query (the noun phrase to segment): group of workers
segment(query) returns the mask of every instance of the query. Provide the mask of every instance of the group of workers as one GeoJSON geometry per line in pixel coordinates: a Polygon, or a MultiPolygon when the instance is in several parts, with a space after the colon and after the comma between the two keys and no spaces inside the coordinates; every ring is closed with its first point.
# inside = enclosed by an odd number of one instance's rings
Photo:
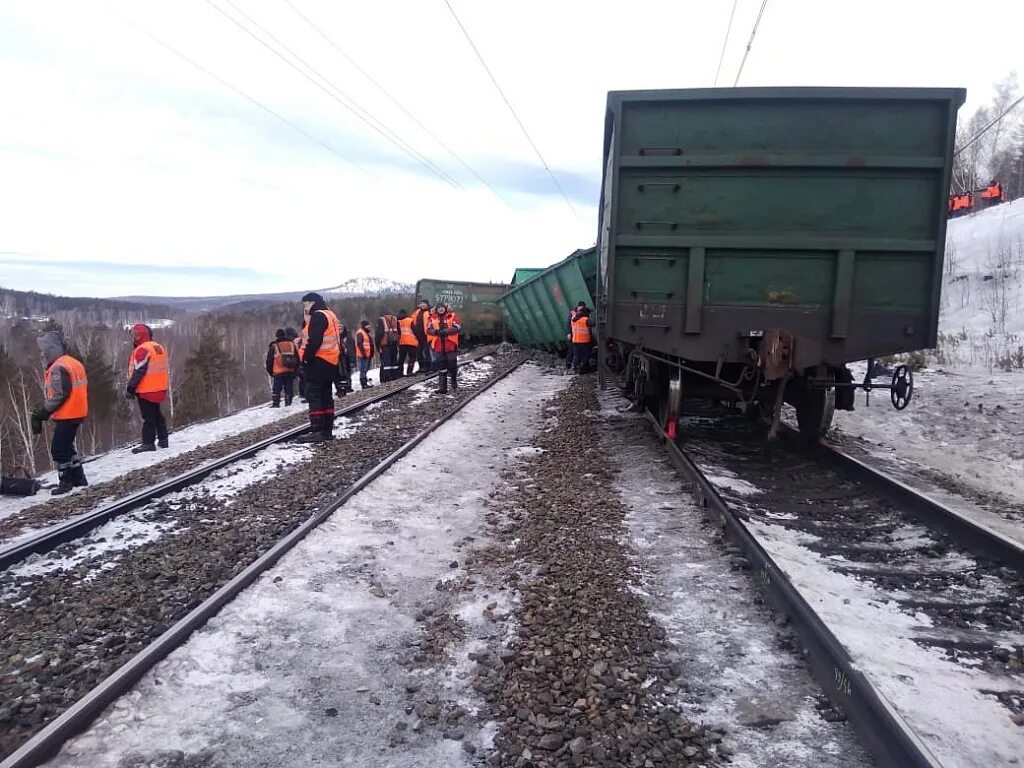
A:
{"type": "MultiPolygon", "coordinates": [[[[30,414],[31,430],[34,435],[42,434],[44,421],[52,421],[54,426],[50,449],[51,456],[58,473],[58,485],[50,492],[54,495],[64,494],[76,487],[86,487],[88,483],[82,463],[75,446],[78,429],[88,415],[88,377],[83,363],[68,352],[68,345],[61,332],[51,331],[39,335],[37,342],[45,366],[43,386],[44,401],[30,414]]],[[[133,347],[128,359],[125,396],[137,401],[142,421],[142,442],[131,450],[136,454],[168,447],[168,428],[160,407],[169,389],[169,368],[167,350],[154,340],[151,328],[143,324],[136,324],[130,329],[133,347]]]]}
{"type": "Polygon", "coordinates": [[[368,377],[375,355],[379,360],[379,382],[386,383],[415,373],[439,372],[438,387],[440,393],[447,394],[449,379],[453,389],[457,389],[457,361],[461,320],[444,302],[432,308],[427,300],[421,299],[411,314],[402,309],[395,315],[383,309],[374,328],[368,320],[362,320],[353,335],[317,292],[302,296],[304,317],[301,336],[289,328],[278,329],[268,349],[265,369],[272,379],[272,407],[280,407],[283,392],[285,407],[292,403],[296,378],[300,395],[308,404],[311,431],[300,438],[299,442],[319,442],[332,440],[334,416],[334,390],[339,397],[351,392],[353,371],[358,370],[360,388],[371,387],[368,377]]]}

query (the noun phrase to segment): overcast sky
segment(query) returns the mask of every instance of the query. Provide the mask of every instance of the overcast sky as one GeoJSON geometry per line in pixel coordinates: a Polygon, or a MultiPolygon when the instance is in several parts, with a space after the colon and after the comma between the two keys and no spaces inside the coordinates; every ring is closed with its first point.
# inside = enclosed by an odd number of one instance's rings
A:
{"type": "MultiPolygon", "coordinates": [[[[411,282],[423,276],[505,282],[516,266],[544,266],[595,242],[605,93],[619,89],[709,87],[713,82],[733,0],[449,0],[563,188],[568,202],[553,184],[481,67],[443,0],[190,0],[164,1],[2,0],[0,9],[0,286],[75,295],[201,295],[323,288],[357,276],[381,276],[411,282]],[[327,79],[316,86],[230,21],[225,13],[264,39],[254,20],[327,79]],[[405,153],[338,102],[355,102],[417,155],[405,153]],[[383,86],[401,108],[366,79],[353,62],[383,86]],[[272,114],[228,87],[226,82],[277,115],[272,114]],[[202,72],[161,43],[207,69],[202,72]]],[[[914,86],[967,87],[966,113],[991,97],[991,84],[1023,66],[1023,0],[990,0],[974,3],[915,0],[769,0],[740,85],[914,86]]],[[[718,85],[731,86],[762,0],[739,0],[718,85]]]]}

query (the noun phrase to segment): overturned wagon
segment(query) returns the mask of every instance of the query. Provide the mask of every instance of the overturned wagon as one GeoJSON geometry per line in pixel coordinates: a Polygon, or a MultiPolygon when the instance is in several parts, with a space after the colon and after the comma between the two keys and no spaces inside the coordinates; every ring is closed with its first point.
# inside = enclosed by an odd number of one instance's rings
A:
{"type": "MultiPolygon", "coordinates": [[[[599,233],[598,325],[605,365],[622,368],[630,391],[656,404],[668,429],[684,396],[731,399],[778,418],[783,401],[796,407],[801,432],[812,438],[827,430],[834,408],[852,410],[855,387],[873,387],[869,379],[855,384],[845,363],[934,346],[936,341],[947,203],[956,115],[965,93],[955,89],[747,88],[743,89],[612,92],[608,96],[599,233]]],[[[913,390],[910,374],[902,367],[888,384],[894,405],[905,406],[913,390]]]]}
{"type": "Polygon", "coordinates": [[[497,301],[517,342],[556,352],[566,347],[566,324],[569,311],[581,300],[592,308],[596,284],[597,263],[595,247],[576,251],[565,259],[545,269],[516,269],[515,284],[497,301]]]}
{"type": "Polygon", "coordinates": [[[432,279],[420,279],[416,285],[416,297],[427,299],[433,307],[440,302],[444,302],[459,315],[462,322],[462,338],[471,341],[480,341],[503,340],[505,333],[505,325],[502,313],[496,302],[499,297],[505,293],[509,286],[504,284],[448,281],[432,279]]]}

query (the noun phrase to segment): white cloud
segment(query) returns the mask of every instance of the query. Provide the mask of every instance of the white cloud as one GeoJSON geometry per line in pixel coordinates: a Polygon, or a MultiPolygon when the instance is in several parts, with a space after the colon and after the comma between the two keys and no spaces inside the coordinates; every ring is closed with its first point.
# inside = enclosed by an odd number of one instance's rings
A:
{"type": "MultiPolygon", "coordinates": [[[[250,268],[254,277],[239,276],[236,291],[264,290],[276,274],[281,290],[330,285],[354,275],[378,274],[410,281],[424,275],[506,280],[515,266],[548,264],[594,241],[605,95],[610,89],[710,86],[732,2],[537,0],[451,0],[546,158],[568,189],[588,188],[591,199],[575,200],[576,220],[547,178],[440,0],[382,0],[372,3],[291,0],[512,203],[498,200],[279,0],[231,0],[467,188],[458,191],[431,176],[200,0],[172,4],[121,0],[110,4],[13,0],[0,13],[0,175],[0,252],[34,253],[53,260],[250,268]],[[149,31],[357,162],[366,172],[355,169],[146,38],[132,24],[149,31]]],[[[1018,63],[1015,32],[1024,20],[1024,3],[992,0],[964,15],[961,2],[906,3],[781,0],[770,4],[744,71],[742,85],[854,85],[969,86],[973,105],[988,100],[990,85],[1018,63]]],[[[721,83],[731,84],[760,2],[740,0],[721,83]]],[[[210,276],[153,280],[142,273],[134,293],[210,294],[210,276]]],[[[23,268],[6,270],[0,256],[0,285],[75,292],[41,269],[37,286],[23,268]]],[[[105,293],[126,293],[120,280],[105,293]]],[[[210,0],[233,14],[225,0],[210,0]]],[[[103,293],[93,280],[87,291],[103,293]]]]}

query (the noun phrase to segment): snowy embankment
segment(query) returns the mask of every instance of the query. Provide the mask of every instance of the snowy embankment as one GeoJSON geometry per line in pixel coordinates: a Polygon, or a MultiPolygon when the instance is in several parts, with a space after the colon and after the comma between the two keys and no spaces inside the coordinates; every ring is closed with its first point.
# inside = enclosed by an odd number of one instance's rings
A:
{"type": "Polygon", "coordinates": [[[940,321],[940,342],[934,354],[929,355],[929,362],[963,368],[1003,369],[1024,368],[1024,281],[1024,198],[968,216],[952,220],[948,223],[940,321]]]}

